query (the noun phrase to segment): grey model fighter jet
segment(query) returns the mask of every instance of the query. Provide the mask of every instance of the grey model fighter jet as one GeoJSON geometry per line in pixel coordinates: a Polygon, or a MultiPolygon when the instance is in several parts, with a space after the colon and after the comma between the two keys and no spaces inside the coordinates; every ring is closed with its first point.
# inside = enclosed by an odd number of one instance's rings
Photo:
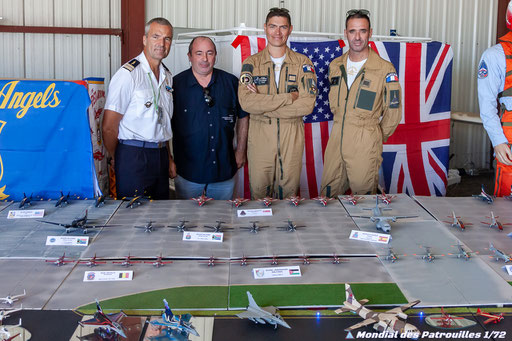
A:
{"type": "Polygon", "coordinates": [[[376,229],[381,230],[386,233],[390,233],[391,229],[391,226],[388,221],[396,222],[398,218],[399,219],[408,218],[413,218],[418,216],[384,216],[383,211],[387,210],[391,210],[391,208],[381,208],[379,205],[379,196],[376,199],[376,206],[372,208],[363,208],[363,210],[372,210],[373,215],[369,216],[356,215],[352,215],[349,217],[356,218],[364,218],[369,219],[376,224],[376,229]]]}
{"type": "Polygon", "coordinates": [[[343,302],[343,306],[335,311],[338,314],[349,311],[357,314],[366,320],[364,320],[346,329],[346,331],[351,331],[365,326],[372,325],[374,329],[380,332],[393,332],[398,331],[401,333],[407,333],[410,337],[414,338],[414,335],[419,338],[420,332],[414,325],[405,322],[408,316],[404,312],[408,309],[418,304],[420,301],[418,300],[411,302],[399,307],[397,307],[382,313],[375,312],[363,306],[369,301],[365,299],[357,301],[353,294],[349,284],[345,284],[346,297],[346,301],[343,302]]]}
{"type": "Polygon", "coordinates": [[[246,318],[256,323],[266,324],[267,323],[273,325],[276,330],[279,324],[280,325],[287,328],[291,328],[283,319],[277,312],[277,308],[272,306],[264,307],[259,307],[253,298],[250,292],[248,290],[247,293],[249,304],[246,311],[236,315],[240,318],[246,318]]]}
{"type": "Polygon", "coordinates": [[[491,242],[490,245],[489,250],[493,252],[494,252],[493,258],[496,258],[496,261],[498,261],[501,259],[505,261],[505,263],[511,262],[512,261],[512,257],[508,255],[502,251],[494,247],[494,246],[491,242]]]}

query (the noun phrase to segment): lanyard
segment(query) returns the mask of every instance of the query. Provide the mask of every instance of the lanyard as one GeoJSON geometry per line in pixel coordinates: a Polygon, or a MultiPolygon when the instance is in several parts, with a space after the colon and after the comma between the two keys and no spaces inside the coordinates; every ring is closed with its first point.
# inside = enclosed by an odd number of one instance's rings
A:
{"type": "Polygon", "coordinates": [[[159,104],[160,92],[161,88],[159,85],[158,90],[158,96],[157,96],[151,77],[151,72],[149,72],[148,75],[152,89],[153,95],[153,101],[156,112],[157,113],[159,122],[161,122],[162,117],[162,113],[160,107],[159,109],[159,104]]]}

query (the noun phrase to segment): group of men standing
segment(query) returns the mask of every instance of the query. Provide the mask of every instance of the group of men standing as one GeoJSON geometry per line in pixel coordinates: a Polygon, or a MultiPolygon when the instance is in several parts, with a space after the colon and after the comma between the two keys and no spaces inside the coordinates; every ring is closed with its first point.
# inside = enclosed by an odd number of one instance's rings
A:
{"type": "MultiPolygon", "coordinates": [[[[218,199],[232,199],[235,184],[234,175],[246,162],[246,155],[249,162],[249,180],[252,199],[275,196],[280,199],[298,194],[304,146],[303,116],[310,114],[314,107],[317,93],[316,76],[313,64],[307,57],[290,49],[286,44],[293,29],[288,9],[271,8],[263,25],[268,44],[262,51],[246,59],[242,66],[240,79],[214,67],[217,55],[216,46],[210,38],[202,36],[194,38],[189,46],[188,56],[191,68],[173,77],[161,61],[168,55],[172,40],[173,27],[166,19],[156,18],[148,21],[143,39],[144,51],[121,68],[111,80],[106,103],[103,130],[105,145],[114,162],[117,182],[117,197],[147,195],[155,199],[167,199],[169,195],[168,177],[175,178],[176,198],[189,198],[203,194],[218,199]],[[172,156],[169,142],[172,138],[173,144],[172,156]]],[[[393,132],[401,119],[401,90],[395,68],[370,49],[368,43],[372,33],[369,12],[365,10],[347,11],[345,36],[349,44],[349,51],[331,62],[329,70],[330,91],[329,95],[330,107],[334,115],[334,123],[325,154],[321,190],[323,195],[334,196],[345,193],[349,189],[358,194],[376,193],[379,167],[382,161],[382,144],[393,132]]]]}

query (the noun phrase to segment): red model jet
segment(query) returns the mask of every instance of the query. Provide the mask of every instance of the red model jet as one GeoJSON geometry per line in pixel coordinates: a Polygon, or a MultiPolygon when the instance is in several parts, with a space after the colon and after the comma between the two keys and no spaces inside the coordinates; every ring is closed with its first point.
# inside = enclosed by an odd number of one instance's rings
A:
{"type": "Polygon", "coordinates": [[[76,261],[72,260],[66,260],[65,253],[62,256],[54,260],[45,260],[45,262],[49,262],[52,263],[57,266],[61,266],[66,264],[67,263],[72,263],[76,261]]]}
{"type": "Polygon", "coordinates": [[[136,263],[141,263],[141,261],[133,261],[131,256],[130,254],[126,257],[125,257],[124,261],[114,261],[111,263],[116,264],[120,264],[122,266],[126,266],[124,267],[131,266],[136,263]]]}
{"type": "Polygon", "coordinates": [[[210,198],[205,195],[205,193],[204,192],[201,196],[194,198],[192,198],[190,199],[196,201],[199,207],[201,207],[208,201],[213,200],[213,198],[210,198]]]}
{"type": "Polygon", "coordinates": [[[262,199],[258,199],[258,201],[262,201],[265,206],[266,207],[267,207],[271,206],[272,202],[276,201],[278,200],[270,197],[266,197],[262,199]]]}
{"type": "Polygon", "coordinates": [[[377,196],[383,203],[387,205],[391,204],[392,200],[397,197],[395,196],[397,195],[392,195],[386,194],[383,190],[382,192],[379,196],[378,194],[377,196]]]}
{"type": "Polygon", "coordinates": [[[290,201],[293,206],[297,207],[301,201],[305,200],[305,198],[301,198],[300,196],[292,196],[286,199],[286,200],[290,201]]]}
{"type": "Polygon", "coordinates": [[[79,264],[86,264],[86,266],[91,267],[97,266],[99,264],[106,264],[106,261],[98,261],[95,253],[94,256],[91,258],[87,260],[78,261],[79,264]]]}
{"type": "Polygon", "coordinates": [[[237,208],[241,206],[242,206],[243,203],[249,201],[249,199],[240,198],[236,198],[232,200],[227,200],[233,204],[231,205],[237,208]]]}
{"type": "Polygon", "coordinates": [[[345,200],[347,201],[354,206],[357,205],[358,202],[365,199],[363,198],[365,197],[350,195],[340,198],[343,200],[345,200]]]}
{"type": "Polygon", "coordinates": [[[219,262],[213,255],[206,261],[199,261],[199,263],[206,264],[207,264],[208,267],[213,267],[218,264],[222,264],[226,262],[219,262]]]}
{"type": "Polygon", "coordinates": [[[503,226],[508,225],[512,225],[512,224],[508,223],[502,223],[496,219],[500,217],[499,216],[495,216],[493,212],[491,211],[489,216],[485,217],[491,219],[490,222],[481,222],[481,223],[489,226],[489,228],[496,228],[500,231],[503,231],[503,226]]]}
{"type": "Polygon", "coordinates": [[[317,201],[323,206],[327,206],[329,200],[330,201],[335,199],[323,196],[319,196],[312,199],[317,201]]]}
{"type": "Polygon", "coordinates": [[[170,264],[174,262],[170,261],[163,261],[163,258],[161,253],[160,256],[157,257],[155,261],[144,261],[144,263],[152,264],[153,266],[158,268],[165,265],[166,264],[170,264]]]}
{"type": "Polygon", "coordinates": [[[502,313],[498,315],[493,314],[482,311],[479,307],[477,310],[477,315],[487,317],[488,319],[483,322],[485,324],[494,323],[496,324],[504,319],[503,313],[502,313]]]}
{"type": "Polygon", "coordinates": [[[451,221],[443,221],[446,223],[450,224],[452,228],[453,227],[457,227],[461,229],[461,231],[465,231],[466,227],[466,225],[472,225],[471,223],[467,223],[465,224],[460,218],[460,216],[456,216],[455,212],[453,210],[452,212],[452,216],[447,216],[453,220],[451,221]]]}

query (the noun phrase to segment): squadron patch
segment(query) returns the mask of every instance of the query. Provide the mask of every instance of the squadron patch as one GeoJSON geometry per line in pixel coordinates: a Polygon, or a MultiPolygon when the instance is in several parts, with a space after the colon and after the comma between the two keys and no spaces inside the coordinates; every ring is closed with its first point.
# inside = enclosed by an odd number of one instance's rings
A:
{"type": "Polygon", "coordinates": [[[307,80],[307,85],[308,91],[311,95],[315,95],[315,97],[317,93],[317,89],[315,80],[311,78],[310,78],[308,79],[307,80]]]}
{"type": "Polygon", "coordinates": [[[268,84],[268,77],[266,76],[254,76],[253,79],[254,84],[257,85],[264,85],[268,84]]]}
{"type": "Polygon", "coordinates": [[[131,72],[136,67],[141,63],[136,59],[133,59],[123,65],[123,68],[126,69],[131,72]]]}
{"type": "Polygon", "coordinates": [[[314,73],[314,67],[311,65],[307,64],[303,64],[302,69],[303,67],[303,72],[308,73],[308,72],[310,73],[314,73]]]}
{"type": "Polygon", "coordinates": [[[398,82],[399,81],[398,74],[397,76],[396,72],[391,72],[386,75],[386,83],[394,82],[398,82]]]}
{"type": "Polygon", "coordinates": [[[484,60],[483,59],[479,66],[478,71],[478,79],[483,79],[487,77],[488,75],[488,68],[484,60]]]}
{"type": "Polygon", "coordinates": [[[288,81],[291,82],[296,82],[296,75],[292,74],[289,74],[288,77],[288,81]]]}
{"type": "Polygon", "coordinates": [[[147,101],[145,104],[146,108],[150,108],[152,104],[152,102],[151,101],[147,101]]]}
{"type": "Polygon", "coordinates": [[[240,84],[245,85],[249,85],[254,83],[252,75],[249,73],[242,73],[240,77],[240,84]]]}
{"type": "Polygon", "coordinates": [[[394,109],[399,108],[400,102],[400,91],[398,90],[391,90],[390,93],[390,101],[389,108],[393,108],[394,109]]]}
{"type": "Polygon", "coordinates": [[[171,88],[168,84],[167,86],[166,84],[165,89],[167,92],[172,93],[173,91],[172,86],[171,88]]]}

